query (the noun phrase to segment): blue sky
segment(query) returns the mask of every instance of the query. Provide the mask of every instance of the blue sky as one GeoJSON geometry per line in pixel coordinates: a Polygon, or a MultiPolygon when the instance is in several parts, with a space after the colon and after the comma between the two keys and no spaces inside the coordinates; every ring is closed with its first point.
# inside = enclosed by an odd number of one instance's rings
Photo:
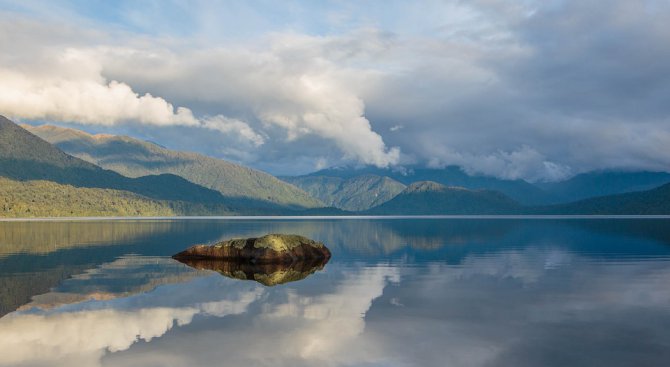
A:
{"type": "Polygon", "coordinates": [[[19,121],[71,126],[88,131],[131,135],[176,149],[200,152],[280,174],[299,174],[334,165],[431,166],[459,165],[468,173],[534,181],[552,181],[595,169],[670,170],[670,61],[670,4],[666,1],[564,1],[446,0],[442,1],[189,1],[0,1],[0,43],[7,52],[0,57],[0,113],[19,121]]]}
{"type": "Polygon", "coordinates": [[[370,27],[393,32],[400,31],[404,33],[425,33],[438,31],[429,17],[444,16],[439,10],[436,14],[430,10],[443,9],[440,1],[425,2],[416,6],[407,7],[407,1],[370,1],[356,2],[326,1],[154,1],[135,1],[127,0],[113,1],[91,0],[47,2],[39,1],[2,2],[5,10],[36,18],[49,19],[59,17],[85,25],[108,30],[123,30],[128,32],[161,37],[176,37],[200,40],[221,44],[257,38],[271,32],[292,32],[320,36],[343,33],[353,29],[370,27]]]}

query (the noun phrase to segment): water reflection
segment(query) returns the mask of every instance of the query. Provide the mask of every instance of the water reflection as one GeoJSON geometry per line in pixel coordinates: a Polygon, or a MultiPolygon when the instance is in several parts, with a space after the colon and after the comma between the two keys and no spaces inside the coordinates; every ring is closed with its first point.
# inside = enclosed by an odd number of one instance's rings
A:
{"type": "MultiPolygon", "coordinates": [[[[209,366],[213,365],[336,366],[378,365],[383,366],[627,366],[664,365],[670,358],[670,303],[669,228],[665,221],[635,222],[557,221],[474,221],[432,220],[420,221],[348,221],[277,222],[199,223],[194,230],[180,224],[134,241],[65,248],[49,254],[13,254],[4,259],[44,259],[29,271],[46,274],[60,267],[72,273],[68,279],[58,279],[48,289],[34,294],[26,305],[0,319],[0,365],[63,366],[209,366]],[[233,275],[239,269],[247,278],[259,271],[209,265],[192,268],[168,258],[191,235],[213,241],[222,237],[249,236],[263,232],[277,232],[279,227],[328,242],[334,257],[326,267],[301,280],[270,287],[220,276],[210,269],[233,275]],[[78,251],[87,255],[86,262],[73,260],[78,251]],[[357,248],[362,240],[371,241],[369,247],[357,248]],[[380,239],[397,242],[382,246],[380,239]]],[[[17,275],[1,269],[6,280],[16,279],[17,275]]]]}
{"type": "Polygon", "coordinates": [[[45,293],[66,279],[114,261],[129,254],[157,257],[170,255],[181,250],[186,246],[197,243],[211,243],[234,237],[255,237],[269,233],[296,233],[328,243],[331,250],[341,258],[372,259],[379,256],[392,255],[399,260],[409,252],[436,251],[447,245],[473,245],[496,241],[505,236],[517,224],[499,222],[483,223],[468,221],[454,222],[439,220],[307,220],[303,221],[289,220],[201,220],[195,221],[175,220],[129,221],[41,222],[0,222],[0,290],[0,317],[31,301],[33,296],[45,293]]]}
{"type": "Polygon", "coordinates": [[[190,282],[185,286],[165,286],[148,293],[110,300],[95,300],[56,307],[46,310],[34,309],[12,313],[0,319],[0,361],[3,365],[98,366],[104,353],[112,353],[125,350],[138,341],[149,341],[164,334],[170,329],[190,323],[195,315],[210,315],[220,317],[244,312],[248,305],[261,294],[262,288],[245,287],[223,292],[220,284],[210,278],[200,278],[190,282]],[[212,295],[212,287],[220,291],[212,295]]]}
{"type": "MultiPolygon", "coordinates": [[[[150,341],[175,327],[188,325],[198,316],[220,318],[245,312],[253,305],[251,313],[260,314],[265,321],[252,321],[259,326],[275,324],[279,327],[274,334],[269,332],[258,341],[263,346],[271,340],[264,337],[285,339],[285,346],[307,357],[313,354],[322,354],[338,345],[336,335],[349,336],[362,332],[363,326],[362,316],[369,307],[371,299],[380,295],[387,275],[394,273],[393,269],[370,269],[362,271],[357,270],[345,276],[342,270],[338,271],[338,277],[346,279],[329,291],[306,288],[312,295],[303,297],[290,288],[266,288],[246,282],[239,282],[215,276],[195,279],[187,283],[162,286],[151,292],[113,300],[92,300],[71,305],[63,305],[46,310],[34,309],[14,313],[0,320],[0,361],[9,365],[44,363],[48,365],[98,365],[104,353],[124,351],[137,341],[150,341]],[[300,329],[286,323],[291,320],[301,321],[305,324],[300,329]],[[295,345],[296,340],[301,343],[309,341],[309,346],[295,345]],[[286,334],[287,327],[295,330],[286,334]]],[[[260,349],[275,350],[266,346],[260,349]]]]}
{"type": "Polygon", "coordinates": [[[164,257],[125,256],[111,262],[86,271],[62,282],[47,293],[33,296],[31,302],[18,308],[22,310],[28,310],[35,307],[46,310],[66,304],[72,304],[92,300],[109,300],[151,291],[160,285],[186,282],[195,278],[207,275],[206,271],[197,271],[164,257]]]}
{"type": "Polygon", "coordinates": [[[445,219],[365,220],[342,220],[202,220],[108,221],[72,222],[0,222],[0,317],[31,301],[33,296],[45,293],[66,279],[132,254],[153,257],[163,257],[179,251],[190,244],[209,243],[232,237],[252,237],[274,232],[296,233],[328,243],[334,255],[341,260],[373,261],[381,257],[396,263],[430,261],[436,259],[457,265],[468,255],[529,247],[556,246],[569,251],[599,256],[604,253],[609,257],[652,256],[666,253],[670,240],[667,220],[554,220],[550,221],[445,219]]]}
{"type": "Polygon", "coordinates": [[[129,244],[141,242],[145,239],[149,239],[171,231],[185,229],[186,223],[173,221],[85,221],[79,222],[75,221],[53,222],[48,221],[44,222],[0,222],[0,258],[19,253],[44,254],[80,247],[103,246],[114,244],[129,244]]]}
{"type": "Polygon", "coordinates": [[[229,260],[219,260],[215,259],[211,260],[199,259],[179,259],[178,261],[200,270],[210,270],[215,271],[222,275],[233,279],[244,280],[252,280],[267,286],[273,286],[290,282],[301,280],[317,271],[322,270],[328,261],[327,259],[318,259],[310,261],[306,260],[286,264],[282,263],[272,264],[256,264],[249,262],[229,260]]]}
{"type": "Polygon", "coordinates": [[[6,365],[150,366],[155,365],[258,365],[297,366],[320,365],[524,366],[595,365],[661,365],[670,355],[666,347],[670,290],[665,286],[670,279],[670,270],[664,261],[639,262],[622,267],[617,264],[598,264],[558,250],[550,252],[528,250],[468,258],[461,267],[435,263],[422,267],[358,266],[347,264],[330,264],[326,271],[291,286],[266,287],[215,276],[198,277],[188,282],[161,286],[150,292],[113,300],[96,300],[44,310],[20,311],[0,319],[0,360],[6,365]]]}

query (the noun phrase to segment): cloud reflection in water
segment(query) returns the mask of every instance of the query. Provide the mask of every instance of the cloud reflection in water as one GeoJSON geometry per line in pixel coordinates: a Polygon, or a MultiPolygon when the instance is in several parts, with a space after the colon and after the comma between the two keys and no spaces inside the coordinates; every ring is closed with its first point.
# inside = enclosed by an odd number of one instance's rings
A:
{"type": "MultiPolygon", "coordinates": [[[[324,269],[303,280],[268,288],[253,282],[239,281],[208,273],[175,277],[167,263],[152,273],[154,288],[140,288],[142,293],[88,301],[77,298],[77,303],[53,305],[49,309],[27,308],[0,319],[0,365],[63,366],[206,366],[218,365],[329,366],[593,366],[661,365],[670,358],[670,287],[669,250],[651,238],[596,234],[568,231],[569,226],[510,226],[486,233],[463,225],[441,226],[430,223],[435,232],[414,251],[398,252],[394,243],[407,243],[406,237],[385,243],[394,245],[383,251],[408,256],[401,261],[390,256],[336,258],[324,269]],[[161,282],[161,268],[166,278],[178,279],[180,283],[161,282]]],[[[55,292],[82,292],[99,288],[93,279],[109,280],[105,269],[113,269],[119,280],[136,279],[136,275],[146,270],[146,264],[125,259],[64,282],[55,292]]],[[[404,234],[404,227],[395,226],[395,233],[404,234]]],[[[54,300],[48,293],[36,300],[54,300]]]]}

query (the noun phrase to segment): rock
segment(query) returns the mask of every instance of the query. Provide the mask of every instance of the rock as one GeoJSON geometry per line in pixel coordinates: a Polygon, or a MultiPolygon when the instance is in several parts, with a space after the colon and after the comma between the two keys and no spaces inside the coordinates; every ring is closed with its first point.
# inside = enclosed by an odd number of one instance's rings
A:
{"type": "Polygon", "coordinates": [[[328,260],[326,259],[310,261],[299,261],[294,263],[288,264],[279,263],[275,264],[253,264],[249,262],[244,262],[232,260],[208,259],[180,259],[180,261],[198,270],[210,270],[215,271],[226,277],[243,280],[253,280],[266,286],[273,286],[289,282],[297,281],[305,278],[315,272],[323,269],[328,260]]]}
{"type": "Polygon", "coordinates": [[[327,262],[332,254],[323,243],[317,242],[302,236],[296,235],[270,234],[259,238],[233,239],[225,241],[212,245],[199,245],[193,246],[173,256],[176,260],[211,260],[215,259],[228,260],[253,264],[290,264],[302,261],[323,261],[327,262]]]}

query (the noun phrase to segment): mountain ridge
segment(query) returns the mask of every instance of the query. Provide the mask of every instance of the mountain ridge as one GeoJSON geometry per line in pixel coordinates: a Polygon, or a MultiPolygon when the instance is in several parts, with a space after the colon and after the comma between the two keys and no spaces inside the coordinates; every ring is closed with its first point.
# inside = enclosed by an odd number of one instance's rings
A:
{"type": "Polygon", "coordinates": [[[420,181],[411,184],[394,198],[365,212],[369,214],[396,214],[400,212],[404,214],[425,215],[437,215],[441,214],[450,215],[485,214],[507,214],[522,209],[521,205],[501,192],[488,190],[473,190],[461,187],[450,187],[433,181],[420,181]]]}
{"type": "Polygon", "coordinates": [[[378,205],[391,199],[405,188],[406,186],[388,177],[372,175],[363,175],[350,178],[346,178],[322,176],[308,176],[280,177],[283,180],[301,188],[327,205],[341,209],[351,211],[357,211],[366,210],[378,205]]]}
{"type": "Polygon", "coordinates": [[[589,198],[565,204],[536,208],[532,209],[532,214],[573,215],[666,215],[670,214],[670,183],[648,190],[632,192],[589,198]]]}
{"type": "Polygon", "coordinates": [[[163,200],[177,200],[194,202],[223,203],[223,196],[217,192],[195,184],[175,175],[164,174],[135,178],[129,178],[115,172],[103,169],[93,164],[69,155],[4,117],[0,115],[0,176],[19,181],[43,180],[80,187],[122,190],[132,192],[152,199],[163,200]]]}
{"type": "Polygon", "coordinates": [[[566,180],[557,182],[545,183],[539,183],[538,186],[551,193],[557,198],[564,202],[571,202],[596,197],[614,195],[623,193],[649,190],[660,186],[670,182],[670,173],[665,172],[643,171],[629,171],[602,170],[578,174],[566,180]]]}
{"type": "Polygon", "coordinates": [[[304,176],[320,176],[349,178],[369,174],[388,177],[406,185],[421,181],[433,181],[448,186],[462,187],[474,190],[484,189],[500,191],[520,203],[528,205],[538,205],[552,203],[555,199],[551,194],[532,184],[523,180],[505,180],[487,176],[472,176],[466,173],[458,166],[448,166],[444,168],[426,168],[414,166],[409,166],[402,170],[367,166],[362,168],[336,167],[317,171],[304,176]]]}
{"type": "Polygon", "coordinates": [[[196,153],[175,151],[165,148],[158,144],[137,139],[131,137],[105,134],[89,134],[80,130],[49,125],[36,126],[26,125],[29,130],[69,154],[129,177],[136,177],[154,174],[174,174],[194,183],[219,192],[231,201],[243,206],[265,208],[283,207],[290,209],[315,208],[324,206],[321,202],[302,190],[269,174],[230,162],[196,153]]]}

